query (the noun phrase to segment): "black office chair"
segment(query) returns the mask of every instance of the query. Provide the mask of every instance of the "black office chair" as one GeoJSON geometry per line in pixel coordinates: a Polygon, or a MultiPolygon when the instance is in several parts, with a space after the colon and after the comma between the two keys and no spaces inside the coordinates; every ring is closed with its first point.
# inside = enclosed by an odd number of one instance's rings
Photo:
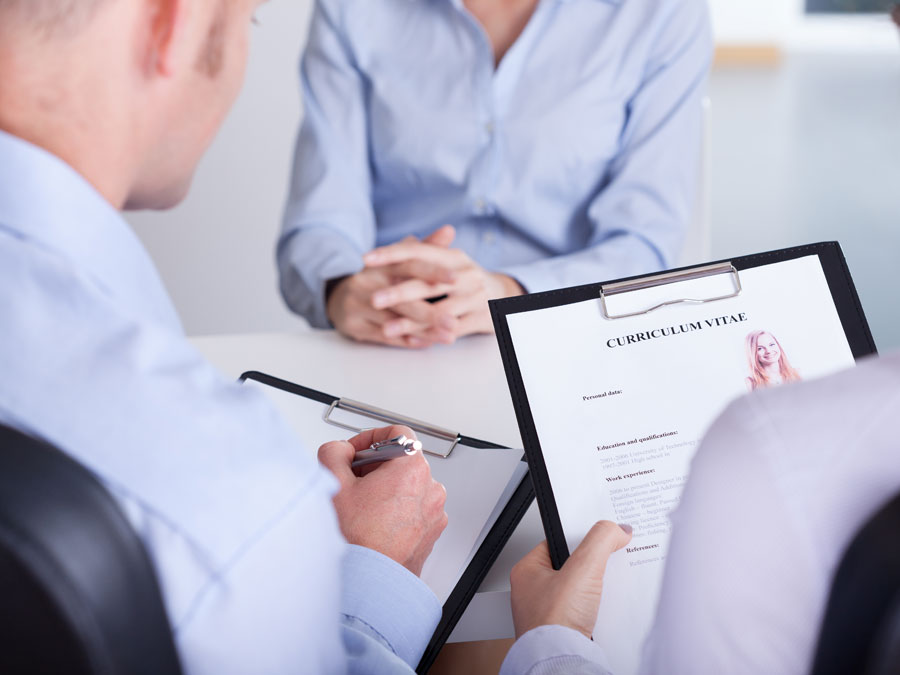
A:
{"type": "Polygon", "coordinates": [[[53,447],[0,424],[0,673],[27,673],[180,675],[181,670],[155,574],[143,545],[109,493],[89,471],[53,447]]]}
{"type": "Polygon", "coordinates": [[[846,551],[834,579],[820,635],[812,671],[813,675],[847,674],[870,675],[900,674],[900,495],[882,508],[859,532],[846,551]]]}

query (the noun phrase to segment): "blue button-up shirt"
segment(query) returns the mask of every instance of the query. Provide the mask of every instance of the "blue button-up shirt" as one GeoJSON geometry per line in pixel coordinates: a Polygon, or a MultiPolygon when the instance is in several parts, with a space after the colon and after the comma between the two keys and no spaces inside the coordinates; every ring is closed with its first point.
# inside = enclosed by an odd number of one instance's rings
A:
{"type": "Polygon", "coordinates": [[[337,486],[259,393],[226,380],[190,346],[150,258],[121,217],[82,177],[53,155],[0,131],[0,421],[54,443],[93,471],[115,496],[145,544],[155,566],[181,658],[187,673],[411,673],[440,617],[440,604],[423,582],[379,553],[344,543],[330,500],[337,486]]]}
{"type": "Polygon", "coordinates": [[[708,16],[704,0],[541,0],[524,31],[495,68],[493,50],[485,31],[459,0],[317,0],[300,75],[305,113],[299,136],[291,191],[278,250],[282,292],[290,306],[319,326],[325,326],[324,281],[360,271],[364,252],[411,234],[422,237],[446,222],[457,226],[457,245],[483,266],[513,276],[530,292],[641,273],[669,265],[678,253],[694,203],[702,121],[701,100],[711,52],[708,16]]]}

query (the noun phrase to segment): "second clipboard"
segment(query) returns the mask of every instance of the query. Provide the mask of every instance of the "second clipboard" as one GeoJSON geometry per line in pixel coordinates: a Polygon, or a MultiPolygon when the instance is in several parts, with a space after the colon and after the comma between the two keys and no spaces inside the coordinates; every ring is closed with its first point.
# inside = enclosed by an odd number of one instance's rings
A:
{"type": "MultiPolygon", "coordinates": [[[[410,426],[422,441],[434,474],[440,478],[447,461],[462,466],[469,478],[464,484],[444,484],[448,491],[448,503],[455,496],[463,497],[462,501],[478,501],[467,497],[485,497],[484,489],[491,490],[494,506],[489,515],[482,509],[485,520],[474,524],[460,537],[445,530],[444,535],[456,536],[454,541],[471,540],[476,543],[475,548],[465,550],[465,564],[449,589],[443,589],[445,579],[440,578],[429,584],[443,600],[442,617],[417,667],[419,673],[427,672],[504,546],[533,500],[534,492],[520,451],[512,457],[516,467],[502,483],[484,484],[477,495],[470,495],[472,475],[486,482],[491,469],[487,466],[467,467],[466,463],[477,459],[477,455],[495,450],[507,455],[514,451],[499,445],[471,437],[371,405],[338,397],[256,371],[249,371],[240,376],[242,382],[269,390],[270,397],[289,422],[295,417],[298,434],[308,443],[316,443],[352,435],[366,428],[395,424],[410,426]]],[[[505,459],[490,454],[482,456],[500,471],[509,465],[505,459]]],[[[423,581],[427,575],[427,568],[423,573],[423,581]]]]}
{"type": "MultiPolygon", "coordinates": [[[[824,242],[724,260],[657,273],[491,301],[490,305],[496,333],[553,563],[558,569],[570,553],[541,440],[553,437],[551,429],[538,427],[533,408],[538,396],[546,394],[545,388],[529,389],[523,377],[523,358],[530,359],[529,368],[537,361],[551,361],[548,355],[571,347],[560,347],[561,340],[553,337],[576,328],[555,321],[545,344],[526,357],[517,347],[510,326],[513,317],[518,314],[542,311],[582,303],[596,306],[596,315],[612,325],[646,316],[657,317],[667,326],[672,322],[668,320],[683,310],[677,308],[699,305],[713,309],[736,301],[743,291],[742,278],[750,270],[784,262],[809,258],[818,260],[842,332],[854,360],[876,352],[876,348],[845,260],[837,242],[824,242]],[[693,293],[692,284],[704,290],[704,294],[693,293]],[[621,299],[626,299],[622,307],[615,306],[621,299]]],[[[656,331],[624,331],[620,339],[626,343],[655,339],[656,331]]],[[[574,419],[561,410],[555,413],[539,410],[542,420],[557,420],[556,424],[574,424],[574,419]]],[[[559,400],[566,392],[553,391],[559,400]]],[[[802,316],[802,303],[797,308],[798,316],[802,316]]]]}

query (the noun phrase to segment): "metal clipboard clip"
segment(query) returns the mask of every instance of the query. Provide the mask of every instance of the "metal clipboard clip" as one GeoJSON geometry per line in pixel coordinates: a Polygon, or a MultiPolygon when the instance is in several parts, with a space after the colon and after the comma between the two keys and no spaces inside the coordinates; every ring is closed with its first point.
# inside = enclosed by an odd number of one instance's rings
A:
{"type": "Polygon", "coordinates": [[[740,295],[742,291],[740,276],[738,271],[731,262],[725,262],[673,272],[669,272],[634,280],[602,285],[600,289],[600,296],[601,312],[605,319],[618,319],[632,317],[647,314],[663,307],[682,303],[695,304],[702,304],[736,297],[740,295]],[[642,310],[620,314],[610,314],[606,302],[606,298],[615,295],[677,282],[687,281],[726,273],[731,275],[734,283],[734,292],[709,298],[681,298],[668,300],[642,310]]]}
{"type": "Polygon", "coordinates": [[[359,424],[359,417],[390,424],[401,424],[409,427],[415,431],[423,446],[423,452],[443,458],[448,457],[460,440],[460,434],[425,422],[353,400],[342,398],[333,401],[323,416],[324,421],[329,424],[358,433],[370,428],[359,424]]]}

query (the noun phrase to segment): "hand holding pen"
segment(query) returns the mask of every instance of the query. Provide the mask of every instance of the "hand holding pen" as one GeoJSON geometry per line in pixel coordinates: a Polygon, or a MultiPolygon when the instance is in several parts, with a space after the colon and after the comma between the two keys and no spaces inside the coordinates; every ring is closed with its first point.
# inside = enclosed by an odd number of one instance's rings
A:
{"type": "Polygon", "coordinates": [[[356,452],[355,457],[351,465],[354,469],[374,463],[386,461],[404,456],[412,455],[422,451],[422,443],[414,438],[410,438],[402,434],[393,438],[382,441],[375,441],[366,449],[356,452]]]}
{"type": "Polygon", "coordinates": [[[421,451],[421,445],[408,427],[395,425],[365,431],[346,441],[334,441],[323,445],[319,450],[319,462],[334,474],[340,483],[340,490],[333,500],[341,530],[348,542],[380,552],[418,575],[435,542],[447,524],[447,516],[444,510],[446,492],[441,484],[432,478],[429,465],[421,451]],[[354,464],[363,460],[366,464],[354,464]]]}

